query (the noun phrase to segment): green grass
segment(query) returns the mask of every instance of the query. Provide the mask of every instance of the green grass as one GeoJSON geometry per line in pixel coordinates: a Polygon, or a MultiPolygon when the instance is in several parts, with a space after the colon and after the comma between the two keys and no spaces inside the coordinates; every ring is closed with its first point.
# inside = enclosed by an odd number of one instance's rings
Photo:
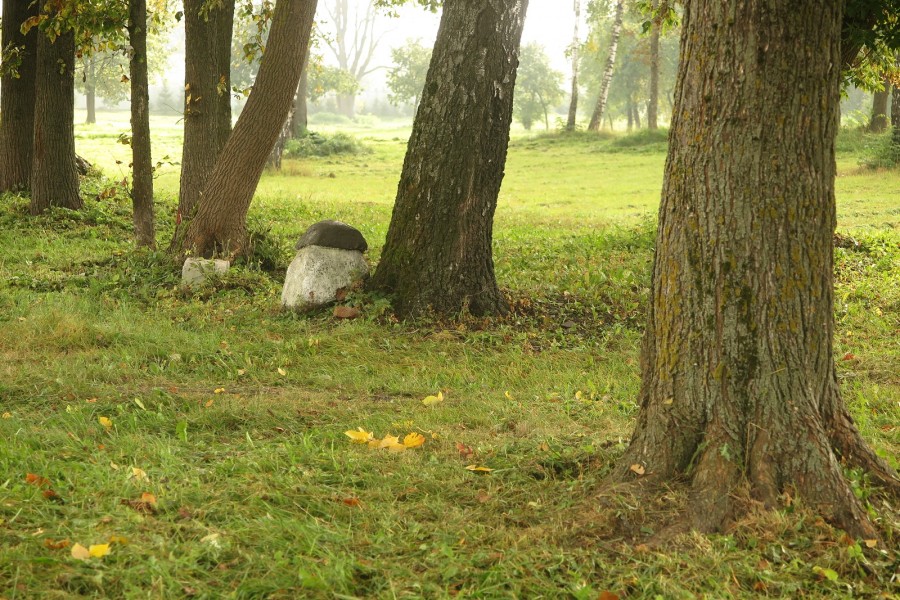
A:
{"type": "MultiPolygon", "coordinates": [[[[274,272],[243,264],[201,290],[184,290],[165,255],[131,249],[128,198],[95,199],[107,183],[91,182],[84,212],[54,211],[37,219],[27,216],[27,198],[0,197],[0,591],[1,598],[334,598],[595,598],[606,589],[627,598],[884,597],[897,593],[895,553],[859,548],[797,504],[746,518],[720,537],[687,536],[661,551],[615,536],[597,507],[604,475],[627,441],[636,411],[638,352],[653,244],[653,222],[665,157],[660,137],[514,135],[496,222],[494,251],[498,277],[515,308],[506,320],[468,320],[462,324],[396,323],[384,299],[360,293],[348,300],[362,308],[362,319],[342,322],[323,311],[302,317],[277,310],[281,278],[296,237],[314,220],[336,217],[361,227],[376,260],[386,232],[409,124],[369,123],[352,131],[373,153],[286,161],[283,173],[266,173],[251,211],[252,229],[266,232],[266,256],[282,267],[274,272]],[[380,436],[419,432],[427,438],[422,447],[396,455],[350,443],[344,431],[362,426],[380,436]],[[108,556],[82,563],[51,542],[99,544],[117,536],[108,556]],[[55,498],[25,480],[29,472],[49,479],[55,498]],[[428,408],[420,400],[440,390],[445,402],[428,408]],[[144,491],[159,498],[156,507],[139,504],[144,491]],[[486,475],[465,470],[470,463],[491,467],[486,475]],[[150,480],[136,480],[131,467],[144,470],[150,480]]],[[[899,172],[863,170],[851,147],[839,155],[836,344],[842,389],[864,434],[896,467],[900,450],[900,219],[896,204],[899,172]]],[[[78,126],[78,150],[119,180],[128,149],[115,141],[128,116],[108,112],[98,126],[78,126]]],[[[160,241],[171,235],[178,165],[161,166],[157,182],[160,241]]],[[[677,490],[654,506],[631,506],[622,498],[618,515],[653,532],[654,518],[687,501],[677,490]]],[[[155,155],[177,156],[180,136],[176,119],[154,117],[155,155]]],[[[896,546],[897,516],[872,496],[889,544],[896,546]]],[[[849,473],[862,498],[872,491],[860,474],[849,473]]]]}

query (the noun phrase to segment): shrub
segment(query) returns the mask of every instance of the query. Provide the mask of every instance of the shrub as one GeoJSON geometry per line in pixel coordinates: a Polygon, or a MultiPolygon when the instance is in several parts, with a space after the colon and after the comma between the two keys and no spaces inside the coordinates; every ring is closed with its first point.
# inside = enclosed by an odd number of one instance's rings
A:
{"type": "Polygon", "coordinates": [[[317,113],[313,113],[308,116],[308,121],[310,124],[333,125],[345,125],[351,123],[351,119],[344,115],[327,112],[319,112],[317,113]]]}
{"type": "Polygon", "coordinates": [[[285,146],[284,155],[289,158],[316,157],[323,157],[336,155],[357,154],[367,153],[371,151],[352,136],[342,133],[327,135],[310,132],[305,136],[299,139],[293,139],[288,141],[285,146]]]}

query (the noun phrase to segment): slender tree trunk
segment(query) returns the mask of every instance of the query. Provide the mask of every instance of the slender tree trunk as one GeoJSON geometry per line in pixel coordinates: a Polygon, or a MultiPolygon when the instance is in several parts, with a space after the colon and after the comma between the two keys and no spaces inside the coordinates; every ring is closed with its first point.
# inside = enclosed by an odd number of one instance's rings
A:
{"type": "Polygon", "coordinates": [[[3,65],[0,87],[3,91],[0,95],[0,160],[0,191],[28,189],[30,183],[33,155],[33,134],[37,43],[38,28],[32,28],[26,36],[21,34],[20,25],[30,17],[37,15],[37,6],[28,0],[4,0],[2,10],[2,48],[12,45],[21,49],[20,55],[21,59],[15,72],[3,65]]]}
{"type": "Polygon", "coordinates": [[[70,31],[60,35],[52,42],[40,31],[38,41],[32,171],[31,176],[31,196],[30,212],[35,215],[42,213],[51,206],[80,209],[83,204],[80,194],[74,143],[74,79],[75,51],[74,34],[70,31]]]}
{"type": "Polygon", "coordinates": [[[132,50],[130,61],[132,148],[132,164],[133,182],[132,186],[133,218],[137,246],[155,247],[154,211],[153,198],[153,174],[149,118],[149,100],[147,55],[146,0],[129,0],[129,40],[132,50]]]}
{"type": "Polygon", "coordinates": [[[566,131],[574,131],[576,127],[577,111],[579,90],[578,87],[578,74],[579,48],[580,44],[579,35],[580,7],[580,0],[574,0],[574,7],[575,21],[573,37],[573,41],[571,49],[572,59],[572,73],[571,96],[566,127],[566,131]]]}
{"type": "Polygon", "coordinates": [[[96,76],[95,59],[92,54],[88,59],[87,64],[87,70],[85,90],[86,100],[86,118],[85,123],[90,124],[96,123],[96,76]]]}
{"type": "Polygon", "coordinates": [[[873,106],[868,130],[873,133],[882,133],[887,129],[888,123],[888,100],[891,94],[891,80],[886,78],[883,83],[883,90],[875,92],[873,96],[873,106]]]}
{"type": "Polygon", "coordinates": [[[348,117],[349,118],[353,118],[355,114],[355,104],[356,96],[352,94],[339,94],[337,97],[337,105],[339,113],[348,117]]]}
{"type": "Polygon", "coordinates": [[[866,467],[878,482],[900,490],[895,474],[863,442],[839,396],[832,353],[833,323],[833,233],[835,225],[835,137],[838,126],[840,43],[842,4],[805,0],[691,0],[685,4],[680,61],[653,269],[650,313],[643,346],[640,409],[635,432],[619,467],[619,477],[662,481],[689,477],[693,494],[688,516],[692,525],[703,532],[716,530],[735,514],[737,489],[744,484],[765,506],[774,506],[786,490],[856,537],[876,538],[875,530],[844,477],[841,464],[866,467]]]}
{"type": "Polygon", "coordinates": [[[197,207],[196,216],[188,224],[181,248],[198,256],[209,257],[219,255],[234,257],[247,251],[246,215],[268,157],[285,123],[292,104],[309,47],[309,39],[317,0],[279,0],[276,6],[266,47],[252,91],[231,135],[204,187],[197,207]]]}
{"type": "Polygon", "coordinates": [[[626,131],[630,133],[633,129],[634,123],[634,109],[632,101],[629,99],[627,103],[626,111],[627,115],[627,122],[626,131]]]}
{"type": "Polygon", "coordinates": [[[184,134],[178,210],[176,220],[176,229],[171,248],[176,250],[180,247],[178,241],[184,233],[183,223],[193,215],[201,192],[231,132],[230,83],[230,59],[234,6],[234,0],[225,0],[220,4],[211,5],[204,13],[205,0],[184,0],[185,39],[185,83],[184,134]]]}
{"type": "Polygon", "coordinates": [[[651,4],[651,8],[653,12],[651,25],[649,51],[650,52],[649,61],[650,74],[649,79],[649,98],[647,108],[647,125],[649,130],[656,130],[658,127],[657,118],[659,99],[659,51],[660,31],[661,27],[659,15],[655,14],[659,7],[659,0],[652,0],[651,4]]]}
{"type": "Polygon", "coordinates": [[[632,111],[633,109],[635,128],[640,129],[641,127],[641,121],[639,109],[640,108],[637,102],[632,101],[632,111]]]}
{"type": "Polygon", "coordinates": [[[624,0],[619,0],[616,5],[613,25],[612,29],[607,61],[601,83],[599,94],[595,108],[590,121],[588,129],[595,132],[599,131],[601,121],[605,111],[616,58],[617,48],[623,22],[624,0]]]}
{"type": "Polygon", "coordinates": [[[431,312],[453,317],[467,310],[476,316],[506,312],[507,306],[495,280],[491,249],[493,217],[504,172],[511,119],[519,46],[528,0],[457,0],[445,3],[438,35],[403,167],[394,209],[381,259],[371,285],[393,294],[398,315],[409,316],[431,312]]]}
{"type": "Polygon", "coordinates": [[[307,103],[308,87],[308,76],[309,54],[307,52],[307,57],[303,68],[295,97],[290,129],[292,137],[295,139],[303,138],[308,132],[308,107],[307,103]]]}
{"type": "MultiPolygon", "coordinates": [[[[891,107],[892,144],[894,145],[896,151],[900,157],[900,85],[895,85],[892,92],[891,107]]],[[[896,55],[895,65],[900,73],[900,51],[896,55]]]]}

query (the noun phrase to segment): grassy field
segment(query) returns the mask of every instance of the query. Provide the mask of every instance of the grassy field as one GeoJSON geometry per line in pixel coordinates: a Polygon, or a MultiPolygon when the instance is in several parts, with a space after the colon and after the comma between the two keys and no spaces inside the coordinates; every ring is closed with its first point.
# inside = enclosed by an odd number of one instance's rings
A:
{"type": "MultiPolygon", "coordinates": [[[[832,529],[796,501],[775,512],[754,514],[720,536],[685,536],[663,550],[619,534],[611,524],[626,521],[646,535],[687,499],[677,488],[655,505],[599,508],[604,476],[627,442],[636,408],[638,351],[666,144],[649,136],[566,137],[515,133],[496,219],[494,253],[499,281],[515,308],[504,320],[397,323],[385,299],[359,293],[347,300],[363,310],[360,320],[336,321],[329,310],[301,317],[278,310],[281,281],[296,237],[315,220],[335,217],[359,227],[370,242],[369,260],[377,261],[390,215],[409,125],[381,123],[351,130],[372,151],[351,156],[286,161],[283,172],[264,174],[249,220],[260,241],[255,259],[202,289],[186,290],[165,255],[132,249],[129,202],[123,195],[97,200],[128,163],[128,148],[115,142],[127,128],[127,114],[106,113],[97,126],[77,126],[78,152],[101,167],[110,180],[86,182],[87,209],[78,213],[59,210],[38,218],[27,217],[27,199],[5,194],[0,205],[0,598],[593,598],[895,597],[898,592],[898,512],[858,472],[847,473],[883,528],[886,547],[871,548],[832,529]],[[425,444],[399,453],[352,443],[345,432],[361,427],[377,436],[421,434],[425,444]],[[101,555],[82,560],[72,555],[76,543],[101,555]],[[440,391],[444,401],[427,407],[421,400],[440,391]]],[[[871,171],[858,167],[867,140],[851,133],[841,138],[838,186],[836,352],[844,395],[867,439],[897,467],[900,444],[900,171],[871,171]]],[[[163,160],[157,183],[160,245],[168,244],[177,194],[179,125],[175,118],[154,117],[155,160],[163,160]]]]}

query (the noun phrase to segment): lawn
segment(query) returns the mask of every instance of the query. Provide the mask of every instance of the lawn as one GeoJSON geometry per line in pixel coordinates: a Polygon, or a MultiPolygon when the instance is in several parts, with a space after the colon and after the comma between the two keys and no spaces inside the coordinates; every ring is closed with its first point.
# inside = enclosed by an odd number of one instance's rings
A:
{"type": "MultiPolygon", "coordinates": [[[[885,532],[882,546],[848,539],[792,500],[773,513],[754,513],[718,536],[687,535],[664,549],[621,534],[613,525],[624,521],[650,538],[658,520],[688,500],[678,488],[651,507],[605,497],[604,476],[628,439],[636,409],[639,346],[665,151],[664,139],[646,135],[560,136],[515,132],[496,218],[494,254],[499,281],[515,309],[506,319],[399,323],[382,297],[359,293],[346,300],[363,311],[359,320],[337,321],[329,310],[302,316],[279,311],[280,284],[296,239],[311,222],[333,217],[356,225],[368,239],[373,264],[385,238],[409,123],[371,123],[351,130],[371,151],[359,155],[286,161],[282,173],[265,173],[249,218],[258,243],[255,257],[204,288],[185,290],[165,255],[132,249],[129,200],[123,194],[97,199],[125,174],[129,149],[116,141],[127,128],[127,113],[101,113],[99,125],[77,125],[77,151],[102,169],[109,179],[85,182],[86,209],[78,214],[58,209],[37,219],[27,215],[27,199],[7,194],[0,201],[0,598],[593,598],[892,597],[898,593],[898,513],[858,472],[847,473],[885,532]],[[344,432],[361,428],[375,436],[421,434],[425,444],[399,453],[353,443],[344,432]],[[76,543],[99,555],[82,560],[72,555],[76,543]],[[440,391],[444,401],[427,405],[421,400],[440,391]]],[[[900,442],[900,172],[860,168],[860,144],[846,142],[839,153],[835,353],[845,397],[866,438],[897,467],[900,442]]],[[[171,234],[177,191],[180,125],[174,117],[153,117],[160,243],[164,249],[171,234]]]]}

